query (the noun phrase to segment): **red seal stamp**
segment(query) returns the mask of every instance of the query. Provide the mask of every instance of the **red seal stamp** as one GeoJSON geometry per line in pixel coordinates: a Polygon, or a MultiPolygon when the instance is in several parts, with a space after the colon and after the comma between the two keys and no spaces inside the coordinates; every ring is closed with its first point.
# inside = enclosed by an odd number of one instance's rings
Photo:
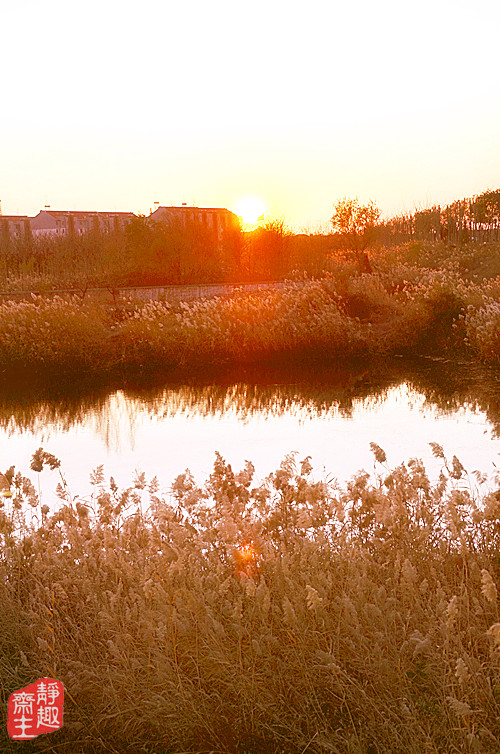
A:
{"type": "Polygon", "coordinates": [[[43,734],[55,731],[62,727],[63,723],[64,688],[62,682],[51,678],[43,678],[11,694],[8,701],[7,727],[10,738],[16,740],[29,740],[43,734]]]}

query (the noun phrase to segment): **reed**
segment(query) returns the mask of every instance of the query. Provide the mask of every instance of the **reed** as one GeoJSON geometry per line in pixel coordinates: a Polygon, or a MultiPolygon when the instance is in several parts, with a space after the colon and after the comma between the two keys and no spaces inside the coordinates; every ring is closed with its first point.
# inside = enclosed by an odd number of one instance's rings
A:
{"type": "Polygon", "coordinates": [[[212,365],[260,363],[273,360],[332,361],[355,357],[369,358],[397,353],[409,356],[431,354],[452,356],[461,355],[496,362],[500,354],[500,278],[478,284],[451,274],[444,278],[439,270],[420,270],[418,275],[407,265],[396,265],[392,271],[354,276],[334,275],[299,285],[291,282],[284,289],[255,293],[237,293],[230,296],[195,301],[174,306],[160,302],[107,306],[73,297],[51,299],[36,295],[27,301],[0,304],[0,367],[4,372],[18,367],[46,375],[70,376],[77,373],[97,376],[113,373],[202,369],[212,365]]]}
{"type": "MultiPolygon", "coordinates": [[[[165,752],[364,752],[492,752],[499,741],[500,650],[498,600],[500,513],[496,479],[468,476],[457,458],[447,459],[437,443],[432,450],[443,463],[439,479],[431,482],[422,463],[414,459],[394,469],[387,468],[384,451],[372,443],[376,467],[372,476],[361,472],[341,489],[314,475],[310,462],[290,456],[264,482],[255,481],[251,462],[237,473],[217,454],[210,480],[200,487],[187,471],[175,480],[168,493],[160,493],[157,482],[139,474],[133,487],[121,490],[98,469],[91,474],[94,492],[90,499],[77,499],[60,483],[61,509],[55,513],[40,509],[35,485],[10,469],[14,496],[1,509],[0,660],[4,701],[9,692],[47,674],[62,680],[67,691],[64,729],[33,743],[32,751],[46,751],[49,743],[58,751],[165,752]]],[[[57,460],[39,450],[32,469],[57,468],[57,460]]],[[[13,752],[3,732],[2,750],[13,752]]]]}

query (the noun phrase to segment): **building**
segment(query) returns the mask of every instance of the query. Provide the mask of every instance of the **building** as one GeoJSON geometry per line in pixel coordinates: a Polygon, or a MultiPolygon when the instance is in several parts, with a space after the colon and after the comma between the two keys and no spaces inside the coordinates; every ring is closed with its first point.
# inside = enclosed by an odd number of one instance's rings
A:
{"type": "Polygon", "coordinates": [[[0,249],[5,250],[12,242],[20,241],[30,236],[31,231],[29,217],[25,215],[6,215],[0,214],[0,249]]]}
{"type": "Polygon", "coordinates": [[[52,237],[79,236],[92,231],[103,233],[121,230],[126,227],[135,216],[132,212],[106,212],[62,211],[43,209],[35,217],[30,219],[30,225],[33,238],[52,237]]]}
{"type": "Polygon", "coordinates": [[[149,219],[156,222],[169,224],[175,222],[179,223],[184,227],[196,225],[206,229],[214,235],[219,243],[223,243],[224,237],[228,232],[241,229],[239,219],[236,214],[225,208],[205,208],[183,205],[181,206],[160,206],[150,215],[149,219]]]}
{"type": "MultiPolygon", "coordinates": [[[[92,232],[104,233],[123,230],[136,216],[133,212],[113,212],[54,210],[46,207],[34,217],[11,215],[0,215],[0,248],[4,249],[17,240],[28,238],[35,239],[65,237],[77,237],[92,232]]],[[[160,206],[147,218],[154,222],[168,224],[176,222],[185,228],[199,227],[205,229],[214,239],[221,249],[231,237],[231,231],[240,230],[239,217],[226,208],[211,208],[182,205],[183,206],[160,206]]]]}

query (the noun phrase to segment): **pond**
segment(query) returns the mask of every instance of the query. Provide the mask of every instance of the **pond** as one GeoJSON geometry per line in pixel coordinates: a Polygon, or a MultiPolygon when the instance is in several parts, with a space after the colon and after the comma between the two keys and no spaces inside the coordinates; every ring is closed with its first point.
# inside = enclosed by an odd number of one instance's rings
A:
{"type": "MultiPolygon", "coordinates": [[[[432,456],[430,441],[441,444],[449,460],[456,454],[469,473],[478,468],[492,477],[500,462],[500,373],[475,364],[425,359],[408,363],[396,359],[382,364],[279,369],[251,369],[199,380],[71,391],[19,390],[13,385],[3,385],[0,402],[0,471],[12,466],[34,479],[37,475],[29,469],[31,457],[39,446],[58,457],[71,493],[83,497],[90,493],[89,472],[102,463],[106,477],[112,476],[121,487],[132,483],[136,471],[144,471],[148,480],[156,475],[164,492],[179,473],[189,468],[200,484],[212,471],[216,450],[238,471],[248,458],[255,465],[257,482],[276,469],[287,454],[296,452],[297,462],[310,455],[315,477],[345,482],[360,469],[374,472],[374,458],[369,445],[374,441],[386,451],[389,468],[415,457],[422,458],[431,477],[436,479],[442,464],[432,456]]],[[[40,479],[45,502],[56,505],[54,491],[60,476],[56,471],[44,470],[40,479]]]]}

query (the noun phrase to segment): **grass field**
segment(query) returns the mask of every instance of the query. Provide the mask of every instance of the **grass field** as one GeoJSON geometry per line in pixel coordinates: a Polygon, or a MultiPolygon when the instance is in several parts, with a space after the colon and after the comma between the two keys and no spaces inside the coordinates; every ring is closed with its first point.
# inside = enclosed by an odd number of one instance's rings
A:
{"type": "MultiPolygon", "coordinates": [[[[11,472],[13,497],[6,500],[0,516],[0,668],[4,704],[8,693],[46,675],[62,681],[66,690],[65,725],[60,731],[23,745],[28,752],[202,752],[262,754],[269,752],[443,753],[497,751],[500,738],[500,630],[498,601],[500,509],[497,481],[466,474],[458,459],[446,459],[437,444],[432,450],[442,463],[441,477],[432,483],[418,460],[388,470],[382,448],[372,445],[376,466],[373,476],[361,473],[341,489],[315,477],[309,463],[289,457],[262,483],[255,482],[251,463],[236,473],[219,456],[207,484],[200,488],[188,472],[175,479],[170,495],[159,494],[156,482],[139,476],[131,489],[123,490],[94,470],[92,500],[74,499],[61,481],[62,510],[52,515],[39,505],[37,484],[11,472]]],[[[57,459],[39,451],[31,467],[40,473],[48,465],[57,470],[57,459]]],[[[3,727],[2,751],[17,751],[21,744],[9,744],[3,727]]]]}
{"type": "Polygon", "coordinates": [[[165,303],[97,305],[75,296],[69,299],[35,296],[29,301],[0,304],[0,368],[5,372],[18,368],[37,373],[70,377],[75,374],[138,373],[185,369],[191,371],[213,365],[258,363],[275,360],[329,360],[397,354],[424,354],[460,356],[496,363],[500,353],[500,278],[484,274],[489,259],[489,272],[494,272],[498,248],[491,246],[468,254],[428,248],[414,244],[403,249],[373,250],[372,273],[360,274],[349,260],[338,260],[334,270],[299,287],[292,282],[285,290],[229,296],[171,306],[165,303]]]}

